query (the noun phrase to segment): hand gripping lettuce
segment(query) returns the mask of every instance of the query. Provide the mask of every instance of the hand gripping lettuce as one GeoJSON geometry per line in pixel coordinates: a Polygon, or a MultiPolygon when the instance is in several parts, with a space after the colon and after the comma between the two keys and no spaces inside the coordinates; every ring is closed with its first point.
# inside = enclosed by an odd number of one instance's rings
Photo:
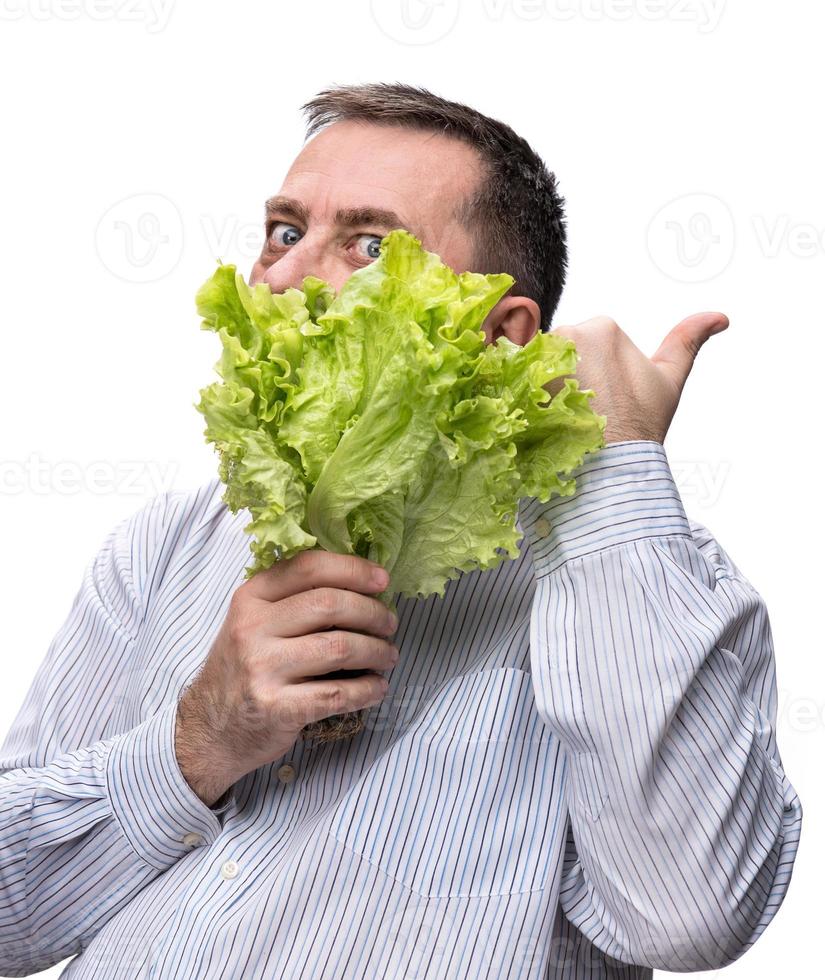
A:
{"type": "MultiPolygon", "coordinates": [[[[517,517],[520,498],[573,494],[576,480],[566,475],[602,444],[605,419],[588,406],[594,394],[568,376],[552,399],[545,385],[575,371],[577,356],[573,342],[553,333],[539,333],[521,348],[503,337],[487,346],[481,327],[488,313],[514,283],[509,275],[456,274],[408,233],[397,229],[383,240],[379,260],[351,275],[337,296],[322,280],[308,276],[298,288],[273,295],[264,283],[250,288],[233,265],[221,265],[196,295],[202,326],[219,334],[224,352],[215,367],[222,380],[203,388],[196,408],[206,417],[205,436],[219,454],[219,475],[226,487],[222,499],[234,514],[244,507],[253,519],[245,526],[254,560],[245,570],[246,577],[311,547],[358,554],[382,564],[392,577],[381,599],[393,610],[396,597],[444,596],[446,583],[473,569],[487,570],[519,555],[517,517]]],[[[361,712],[348,712],[308,724],[300,734],[323,741],[353,736],[363,727],[361,712]]],[[[326,676],[352,676],[348,670],[326,676]]]]}
{"type": "Polygon", "coordinates": [[[576,481],[564,476],[602,445],[605,417],[595,414],[588,402],[595,394],[568,377],[552,399],[545,385],[576,370],[575,343],[552,333],[537,333],[523,348],[502,337],[486,346],[481,324],[515,281],[508,275],[456,274],[409,233],[397,229],[383,240],[379,259],[349,277],[337,296],[321,279],[306,277],[301,288],[274,295],[264,283],[250,288],[233,265],[221,265],[196,294],[203,328],[217,332],[224,350],[215,368],[222,380],[203,388],[196,408],[206,417],[205,437],[219,452],[219,476],[227,487],[222,498],[233,513],[245,507],[253,519],[246,527],[254,562],[244,570],[247,577],[307,548],[362,555],[385,566],[392,579],[382,598],[392,609],[395,595],[443,597],[446,583],[471,569],[488,569],[519,555],[517,517],[519,498],[573,494],[576,481]]]}

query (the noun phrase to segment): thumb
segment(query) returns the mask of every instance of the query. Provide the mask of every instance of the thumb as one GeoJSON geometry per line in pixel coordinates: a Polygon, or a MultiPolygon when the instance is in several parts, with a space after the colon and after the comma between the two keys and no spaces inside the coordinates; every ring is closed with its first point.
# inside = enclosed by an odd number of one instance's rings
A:
{"type": "Polygon", "coordinates": [[[684,319],[669,332],[651,359],[680,389],[684,386],[699,350],[706,341],[713,335],[729,327],[729,319],[725,314],[717,312],[696,313],[684,319]]]}

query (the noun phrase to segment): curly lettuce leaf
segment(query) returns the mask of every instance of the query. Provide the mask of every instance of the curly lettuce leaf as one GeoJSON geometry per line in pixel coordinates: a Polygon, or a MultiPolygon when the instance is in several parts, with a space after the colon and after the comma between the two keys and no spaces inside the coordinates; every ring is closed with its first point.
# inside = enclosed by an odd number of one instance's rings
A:
{"type": "Polygon", "coordinates": [[[488,569],[518,555],[517,503],[526,495],[543,500],[575,492],[574,479],[564,477],[602,444],[605,420],[588,405],[595,392],[581,390],[573,377],[551,398],[547,382],[575,371],[577,357],[573,341],[540,332],[521,348],[504,337],[487,346],[482,328],[486,316],[513,285],[510,275],[457,274],[407,232],[398,229],[383,239],[380,258],[351,276],[337,295],[321,280],[309,276],[301,288],[274,295],[263,283],[250,288],[233,266],[221,266],[196,295],[203,328],[217,332],[224,350],[215,368],[222,380],[204,388],[197,406],[208,422],[204,434],[220,455],[219,475],[227,487],[223,499],[234,512],[243,507],[253,516],[246,529],[254,561],[247,576],[311,546],[362,555],[385,566],[392,577],[384,596],[444,596],[445,583],[472,569],[488,569]]]}

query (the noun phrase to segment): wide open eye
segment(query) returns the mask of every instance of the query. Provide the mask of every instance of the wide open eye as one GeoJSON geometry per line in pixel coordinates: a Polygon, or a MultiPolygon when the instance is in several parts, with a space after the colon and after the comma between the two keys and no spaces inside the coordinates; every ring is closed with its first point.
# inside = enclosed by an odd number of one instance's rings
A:
{"type": "Polygon", "coordinates": [[[271,244],[276,247],[289,247],[295,244],[303,237],[303,233],[296,227],[290,224],[282,222],[274,224],[269,234],[269,239],[271,244]]]}
{"type": "Polygon", "coordinates": [[[373,261],[379,258],[380,254],[380,245],[382,240],[382,236],[371,234],[359,235],[356,241],[356,248],[360,257],[373,261]]]}

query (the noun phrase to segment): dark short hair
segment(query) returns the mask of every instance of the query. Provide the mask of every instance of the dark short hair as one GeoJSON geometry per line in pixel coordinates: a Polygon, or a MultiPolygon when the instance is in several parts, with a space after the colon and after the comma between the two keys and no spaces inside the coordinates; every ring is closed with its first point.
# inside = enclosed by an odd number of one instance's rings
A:
{"type": "Polygon", "coordinates": [[[564,287],[567,264],[564,200],[558,192],[556,178],[529,144],[508,126],[465,105],[442,98],[425,89],[395,82],[337,86],[320,92],[302,107],[307,119],[307,139],[333,122],[351,120],[416,129],[451,136],[476,148],[485,172],[478,189],[460,207],[459,219],[472,230],[475,251],[473,271],[485,273],[508,272],[516,280],[510,294],[529,296],[540,306],[542,330],[548,330],[564,287]]]}

